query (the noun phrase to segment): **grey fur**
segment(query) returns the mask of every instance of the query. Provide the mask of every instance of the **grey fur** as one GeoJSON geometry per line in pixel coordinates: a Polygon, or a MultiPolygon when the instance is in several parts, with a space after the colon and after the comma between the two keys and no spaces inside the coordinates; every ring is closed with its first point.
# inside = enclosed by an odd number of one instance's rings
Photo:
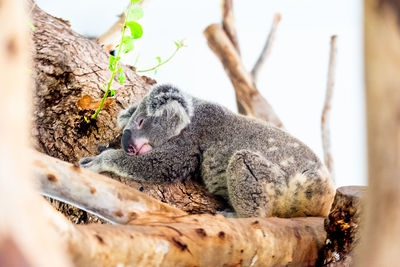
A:
{"type": "MultiPolygon", "coordinates": [[[[284,131],[260,120],[234,114],[222,106],[189,96],[169,85],[157,86],[144,97],[140,104],[121,113],[118,120],[131,134],[126,139],[147,138],[153,150],[143,154],[130,156],[122,149],[117,150],[109,149],[94,157],[80,159],[80,166],[99,172],[109,171],[121,175],[131,177],[136,180],[154,183],[165,183],[200,176],[209,192],[221,196],[231,203],[239,217],[260,216],[278,216],[283,217],[327,215],[334,197],[334,189],[327,170],[314,153],[304,144],[284,131]],[[139,130],[138,121],[144,117],[143,123],[139,130]]],[[[123,144],[125,149],[128,144],[123,144]]]]}

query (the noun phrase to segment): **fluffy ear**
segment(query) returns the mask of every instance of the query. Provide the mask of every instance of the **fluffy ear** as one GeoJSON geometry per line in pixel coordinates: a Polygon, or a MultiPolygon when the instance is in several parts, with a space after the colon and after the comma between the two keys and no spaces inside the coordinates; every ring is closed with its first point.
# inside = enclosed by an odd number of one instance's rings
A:
{"type": "Polygon", "coordinates": [[[118,116],[117,120],[119,127],[124,128],[135,111],[137,109],[137,105],[133,105],[128,108],[121,111],[118,116]]]}
{"type": "Polygon", "coordinates": [[[161,85],[155,87],[149,94],[147,109],[148,114],[154,116],[160,116],[166,113],[167,119],[172,120],[173,118],[174,125],[176,129],[174,134],[177,135],[190,123],[191,118],[193,114],[193,109],[192,98],[182,92],[178,89],[170,85],[161,85]]]}

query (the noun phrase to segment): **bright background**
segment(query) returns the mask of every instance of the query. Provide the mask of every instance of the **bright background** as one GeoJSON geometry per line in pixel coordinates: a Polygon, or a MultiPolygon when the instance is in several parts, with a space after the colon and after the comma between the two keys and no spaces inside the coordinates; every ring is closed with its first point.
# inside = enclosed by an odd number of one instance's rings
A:
{"type": "MultiPolygon", "coordinates": [[[[331,117],[331,136],[337,186],[366,184],[366,153],[362,57],[362,6],[360,0],[353,1],[343,0],[330,1],[326,0],[255,0],[251,1],[235,0],[234,4],[236,23],[242,57],[248,70],[252,68],[264,44],[275,12],[281,12],[282,18],[272,50],[259,76],[258,88],[262,94],[272,105],[288,131],[310,146],[322,158],[320,123],[326,85],[330,36],[334,34],[338,35],[338,47],[336,80],[331,117]]],[[[140,22],[144,29],[144,36],[135,43],[135,49],[132,55],[122,60],[133,65],[139,54],[138,69],[146,69],[155,65],[157,55],[164,59],[172,53],[175,47],[173,41],[185,38],[185,42],[188,46],[180,51],[174,59],[159,69],[157,73],[146,73],[161,83],[172,83],[193,95],[222,104],[235,112],[236,106],[233,88],[219,61],[208,47],[202,32],[209,24],[221,22],[220,1],[212,0],[195,1],[169,0],[151,0],[144,5],[145,15],[140,22]]],[[[36,0],[37,4],[43,9],[53,15],[70,21],[73,29],[82,34],[90,36],[97,36],[103,33],[117,20],[117,16],[127,7],[129,0],[71,0],[67,1],[55,0],[36,0]]]]}

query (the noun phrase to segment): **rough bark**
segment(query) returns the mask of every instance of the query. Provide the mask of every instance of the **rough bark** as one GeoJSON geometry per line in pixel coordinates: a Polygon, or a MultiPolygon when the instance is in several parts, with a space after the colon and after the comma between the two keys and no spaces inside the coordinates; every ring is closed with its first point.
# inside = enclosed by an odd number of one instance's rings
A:
{"type": "Polygon", "coordinates": [[[320,262],[327,266],[351,266],[352,262],[352,253],[359,243],[360,235],[361,218],[363,210],[363,201],[367,188],[362,186],[345,186],[337,189],[335,197],[329,216],[325,220],[325,229],[327,232],[327,237],[326,244],[323,251],[323,256],[320,262]]]}
{"type": "Polygon", "coordinates": [[[273,124],[278,127],[283,128],[283,124],[273,110],[270,104],[260,94],[256,87],[252,75],[245,69],[240,56],[225,32],[219,24],[213,24],[204,29],[204,34],[208,42],[208,44],[211,49],[221,61],[225,70],[235,89],[236,98],[238,103],[238,107],[239,113],[259,118],[272,123],[273,124]]]}
{"type": "Polygon", "coordinates": [[[44,212],[40,204],[38,195],[33,190],[29,178],[31,174],[29,166],[30,158],[26,152],[29,146],[28,138],[31,125],[27,123],[31,108],[30,97],[30,83],[28,71],[30,65],[29,54],[29,27],[24,23],[26,17],[24,1],[10,0],[2,0],[0,4],[0,85],[0,122],[2,126],[0,133],[0,190],[0,266],[22,266],[47,267],[54,266],[55,261],[59,267],[71,267],[65,254],[61,252],[61,242],[56,236],[54,231],[51,231],[49,222],[44,218],[44,212]]]}
{"type": "Polygon", "coordinates": [[[369,188],[366,198],[366,225],[362,235],[362,241],[357,266],[395,266],[400,263],[400,181],[399,177],[400,171],[400,51],[400,1],[386,0],[364,0],[364,43],[366,98],[368,151],[368,178],[369,188]]]}
{"type": "MultiPolygon", "coordinates": [[[[33,54],[34,62],[33,71],[35,82],[35,92],[33,96],[34,109],[33,114],[33,142],[36,149],[49,155],[72,163],[83,157],[98,154],[97,148],[99,144],[104,144],[116,140],[121,131],[117,126],[116,119],[118,112],[141,99],[155,81],[143,76],[139,76],[128,66],[124,66],[125,84],[121,85],[115,80],[112,87],[116,90],[116,96],[109,99],[108,108],[102,110],[95,124],[88,126],[84,120],[83,115],[89,116],[97,105],[92,104],[100,99],[105,91],[102,86],[109,78],[111,74],[108,68],[108,54],[95,42],[72,31],[67,22],[51,16],[36,7],[32,11],[32,19],[36,29],[33,33],[34,49],[33,54]]],[[[211,197],[199,183],[192,181],[185,184],[177,183],[162,187],[155,185],[137,183],[124,177],[118,179],[162,201],[167,202],[189,212],[213,212],[222,204],[211,197]]],[[[55,207],[67,214],[71,220],[77,223],[97,222],[99,218],[88,216],[86,212],[57,201],[53,201],[55,207]]]]}

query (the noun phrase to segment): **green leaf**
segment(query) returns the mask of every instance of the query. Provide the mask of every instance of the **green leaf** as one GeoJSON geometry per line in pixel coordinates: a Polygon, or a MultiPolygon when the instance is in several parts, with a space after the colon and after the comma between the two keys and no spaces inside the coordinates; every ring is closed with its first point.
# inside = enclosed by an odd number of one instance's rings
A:
{"type": "Polygon", "coordinates": [[[124,36],[122,40],[123,46],[123,53],[125,53],[125,54],[133,50],[134,48],[134,46],[133,37],[129,36],[124,36]]]}
{"type": "Polygon", "coordinates": [[[142,1],[140,0],[131,0],[131,4],[142,1]]]}
{"type": "Polygon", "coordinates": [[[90,122],[86,116],[84,116],[84,119],[86,123],[90,123],[90,122]]]}
{"type": "Polygon", "coordinates": [[[139,23],[132,21],[128,22],[126,24],[129,28],[131,32],[131,35],[133,39],[137,39],[141,37],[143,35],[143,31],[142,27],[139,23]]]}
{"type": "Polygon", "coordinates": [[[116,59],[115,57],[111,55],[110,57],[109,64],[109,69],[112,71],[114,71],[115,67],[114,68],[114,63],[116,59]]]}
{"type": "Polygon", "coordinates": [[[118,82],[119,80],[120,84],[123,84],[125,80],[125,77],[123,73],[122,72],[121,70],[119,77],[118,75],[118,82]]]}
{"type": "Polygon", "coordinates": [[[156,57],[157,60],[160,65],[161,61],[161,57],[157,56],[159,57],[156,57]]]}
{"type": "Polygon", "coordinates": [[[115,96],[115,90],[111,89],[110,92],[111,97],[115,96]]]}
{"type": "Polygon", "coordinates": [[[143,8],[137,5],[131,6],[133,5],[129,6],[127,10],[126,11],[126,18],[127,22],[135,21],[138,20],[143,17],[144,13],[143,8]]]}

